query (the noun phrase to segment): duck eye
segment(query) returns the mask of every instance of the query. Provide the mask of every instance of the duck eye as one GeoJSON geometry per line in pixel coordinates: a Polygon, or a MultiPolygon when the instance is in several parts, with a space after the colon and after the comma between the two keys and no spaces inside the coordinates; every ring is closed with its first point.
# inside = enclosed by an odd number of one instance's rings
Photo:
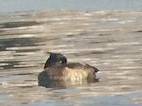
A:
{"type": "Polygon", "coordinates": [[[61,59],[59,62],[60,63],[62,63],[61,59]]]}

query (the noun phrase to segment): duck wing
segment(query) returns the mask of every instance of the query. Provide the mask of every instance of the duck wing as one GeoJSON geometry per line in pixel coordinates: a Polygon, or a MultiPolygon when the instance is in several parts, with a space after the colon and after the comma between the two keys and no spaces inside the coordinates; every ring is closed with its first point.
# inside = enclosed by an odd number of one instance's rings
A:
{"type": "Polygon", "coordinates": [[[74,69],[79,68],[84,68],[85,65],[80,63],[68,63],[66,66],[66,67],[74,69]]]}
{"type": "Polygon", "coordinates": [[[99,71],[97,68],[88,64],[78,63],[68,63],[67,66],[68,68],[77,69],[82,69],[86,70],[89,69],[93,71],[95,73],[99,71]]]}

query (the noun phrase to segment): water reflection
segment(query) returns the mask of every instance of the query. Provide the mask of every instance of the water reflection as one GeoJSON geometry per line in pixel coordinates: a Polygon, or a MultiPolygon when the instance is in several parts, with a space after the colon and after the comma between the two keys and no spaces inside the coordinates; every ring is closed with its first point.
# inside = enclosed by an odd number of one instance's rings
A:
{"type": "MultiPolygon", "coordinates": [[[[101,11],[88,13],[80,12],[66,11],[62,10],[60,11],[56,11],[23,13],[16,13],[10,17],[7,15],[1,15],[3,22],[0,23],[0,104],[4,106],[11,105],[48,105],[99,105],[108,106],[116,104],[121,105],[129,106],[134,105],[141,106],[142,73],[141,69],[142,69],[141,63],[142,57],[142,38],[141,34],[142,26],[142,20],[141,19],[142,15],[141,11],[101,11]],[[64,89],[52,88],[45,88],[38,85],[38,74],[42,72],[43,66],[48,56],[47,51],[56,52],[60,52],[66,55],[69,59],[69,61],[80,62],[84,62],[96,67],[101,70],[97,75],[100,79],[98,83],[85,84],[76,86],[67,86],[63,83],[59,84],[64,86],[64,89]]],[[[58,83],[54,83],[58,85],[58,83]]]]}
{"type": "Polygon", "coordinates": [[[13,38],[5,39],[1,39],[0,43],[1,47],[0,49],[2,57],[3,56],[5,57],[1,58],[0,65],[1,63],[1,67],[5,68],[3,69],[9,68],[7,69],[12,68],[18,68],[22,67],[20,68],[24,67],[23,60],[17,59],[12,58],[15,57],[24,57],[29,54],[35,52],[39,51],[41,49],[35,47],[39,45],[37,43],[41,41],[37,38],[30,37],[32,38],[13,38]],[[5,52],[2,51],[7,51],[5,52]]]}
{"type": "Polygon", "coordinates": [[[24,21],[26,22],[22,21],[24,22],[21,21],[19,22],[9,22],[1,23],[0,26],[1,30],[3,28],[10,28],[21,27],[25,27],[29,26],[38,25],[39,23],[35,21],[24,21]]]}

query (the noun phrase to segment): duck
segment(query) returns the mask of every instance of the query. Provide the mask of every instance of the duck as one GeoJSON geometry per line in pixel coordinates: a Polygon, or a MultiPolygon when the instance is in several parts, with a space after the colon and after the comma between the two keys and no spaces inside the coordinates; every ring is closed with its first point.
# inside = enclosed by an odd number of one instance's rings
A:
{"type": "Polygon", "coordinates": [[[89,83],[98,81],[98,77],[97,79],[96,74],[99,70],[95,67],[85,63],[69,62],[68,62],[66,57],[62,54],[61,53],[57,53],[49,52],[49,56],[50,55],[46,62],[44,66],[44,70],[40,73],[39,72],[38,81],[38,85],[41,86],[49,87],[58,86],[65,86],[70,84],[71,85],[81,84],[85,83],[89,83]]]}

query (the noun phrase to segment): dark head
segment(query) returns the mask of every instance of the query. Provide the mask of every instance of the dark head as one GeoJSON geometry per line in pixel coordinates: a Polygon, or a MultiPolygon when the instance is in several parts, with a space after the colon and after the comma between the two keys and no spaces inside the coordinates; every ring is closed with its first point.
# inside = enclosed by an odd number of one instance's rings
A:
{"type": "Polygon", "coordinates": [[[66,65],[67,64],[67,60],[65,56],[59,53],[53,53],[51,52],[49,53],[50,55],[48,59],[45,64],[44,69],[51,66],[58,65],[66,65]]]}

